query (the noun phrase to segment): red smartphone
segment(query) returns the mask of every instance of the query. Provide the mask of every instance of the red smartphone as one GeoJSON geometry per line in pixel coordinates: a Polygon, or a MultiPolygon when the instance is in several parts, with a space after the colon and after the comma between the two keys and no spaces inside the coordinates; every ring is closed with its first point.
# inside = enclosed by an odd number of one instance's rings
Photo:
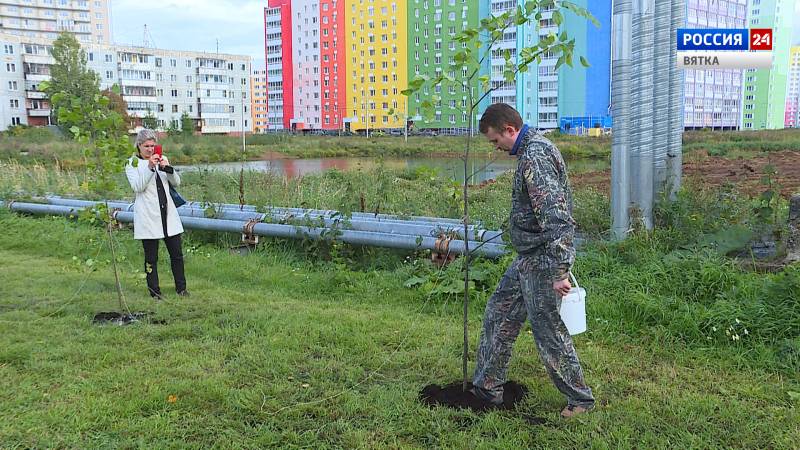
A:
{"type": "Polygon", "coordinates": [[[162,147],[160,144],[156,144],[154,148],[154,153],[160,156],[164,155],[163,154],[162,151],[162,147]]]}

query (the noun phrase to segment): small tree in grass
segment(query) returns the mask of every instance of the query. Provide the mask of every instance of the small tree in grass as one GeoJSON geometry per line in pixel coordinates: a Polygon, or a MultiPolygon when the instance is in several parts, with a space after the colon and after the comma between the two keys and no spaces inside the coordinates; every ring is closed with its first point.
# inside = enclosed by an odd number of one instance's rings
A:
{"type": "Polygon", "coordinates": [[[101,95],[109,99],[109,103],[108,108],[120,115],[121,119],[121,131],[127,133],[128,129],[132,128],[130,116],[128,114],[127,109],[128,111],[127,103],[119,92],[121,92],[119,86],[115,84],[110,88],[101,91],[101,95]]]}
{"type": "MultiPolygon", "coordinates": [[[[86,179],[83,185],[84,189],[102,198],[106,198],[113,193],[116,187],[115,175],[123,171],[131,150],[122,116],[111,108],[111,100],[98,90],[90,94],[84,93],[82,98],[70,92],[55,92],[51,97],[62,106],[58,110],[59,123],[73,123],[68,130],[72,137],[84,145],[83,152],[86,164],[86,179]]],[[[116,250],[112,232],[114,221],[107,203],[92,212],[93,217],[99,217],[106,227],[109,247],[112,254],[112,263],[120,310],[128,310],[119,279],[116,250]]],[[[45,89],[53,89],[51,85],[45,89]]]]}
{"type": "MultiPolygon", "coordinates": [[[[563,14],[567,12],[586,18],[599,27],[599,22],[585,9],[570,1],[554,0],[530,0],[502,14],[482,19],[478,27],[466,28],[454,36],[452,40],[465,47],[454,55],[453,70],[466,68],[468,76],[458,80],[443,70],[435,76],[419,75],[409,82],[409,87],[401,93],[408,96],[418,92],[427,86],[433,88],[437,86],[462,88],[467,93],[469,126],[463,157],[464,168],[463,199],[463,214],[464,234],[466,238],[470,224],[468,186],[470,181],[469,160],[473,131],[473,118],[479,106],[496,88],[491,86],[489,74],[483,74],[485,62],[491,60],[493,50],[509,29],[535,22],[538,30],[538,22],[543,19],[545,11],[552,11],[552,21],[559,27],[563,22],[563,14]]],[[[503,51],[504,64],[503,77],[506,82],[514,82],[518,74],[527,72],[531,66],[542,62],[544,55],[557,56],[556,70],[565,64],[572,67],[575,40],[570,38],[566,30],[558,34],[551,33],[520,49],[516,58],[512,57],[510,50],[503,51]]],[[[468,316],[471,252],[468,242],[465,238],[463,317],[462,387],[466,391],[468,380],[467,366],[468,358],[468,316]]],[[[442,99],[435,95],[419,104],[428,121],[434,116],[434,105],[442,99]]],[[[584,56],[580,56],[580,62],[585,67],[590,66],[584,56]]]]}
{"type": "Polygon", "coordinates": [[[148,109],[145,116],[142,119],[142,126],[149,129],[156,130],[158,127],[158,120],[151,110],[148,109]]]}
{"type": "Polygon", "coordinates": [[[181,116],[180,120],[181,134],[185,137],[193,135],[194,131],[194,126],[195,128],[194,122],[187,112],[184,112],[181,116]]]}

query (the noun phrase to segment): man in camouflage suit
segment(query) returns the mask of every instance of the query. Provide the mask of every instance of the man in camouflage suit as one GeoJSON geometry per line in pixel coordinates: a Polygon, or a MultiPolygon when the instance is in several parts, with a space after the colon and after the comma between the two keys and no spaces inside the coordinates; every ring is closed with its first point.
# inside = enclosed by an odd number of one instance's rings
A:
{"type": "Polygon", "coordinates": [[[492,104],[480,119],[479,129],[498,150],[508,151],[519,159],[513,183],[510,228],[511,242],[518,255],[505,273],[486,307],[473,382],[473,394],[486,401],[496,404],[502,403],[503,389],[513,345],[527,316],[530,321],[535,342],[541,359],[555,386],[566,396],[568,403],[560,415],[568,417],[591,410],[595,403],[591,390],[585,383],[582,369],[570,336],[559,314],[561,299],[570,291],[569,271],[575,259],[573,240],[575,223],[571,215],[571,193],[562,156],[554,144],[523,123],[518,111],[506,104],[492,104]]]}

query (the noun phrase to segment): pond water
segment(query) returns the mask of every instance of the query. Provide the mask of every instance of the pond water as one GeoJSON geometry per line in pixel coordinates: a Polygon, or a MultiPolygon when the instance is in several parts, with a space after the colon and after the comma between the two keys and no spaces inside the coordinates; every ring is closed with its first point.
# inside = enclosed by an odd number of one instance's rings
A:
{"type": "MultiPolygon", "coordinates": [[[[463,182],[464,176],[463,161],[458,158],[432,158],[420,157],[398,158],[364,158],[350,157],[344,158],[280,159],[237,162],[214,163],[179,166],[175,168],[184,171],[192,171],[205,170],[231,172],[239,171],[243,167],[247,171],[274,172],[290,178],[319,173],[333,169],[344,171],[359,170],[372,170],[381,166],[393,169],[407,169],[414,170],[422,167],[435,170],[440,176],[463,182]]],[[[469,173],[473,175],[471,183],[478,183],[495,178],[505,172],[516,169],[516,159],[503,156],[495,159],[483,157],[469,158],[469,173]]],[[[606,160],[590,159],[567,161],[569,173],[576,173],[604,169],[610,167],[606,160]]]]}

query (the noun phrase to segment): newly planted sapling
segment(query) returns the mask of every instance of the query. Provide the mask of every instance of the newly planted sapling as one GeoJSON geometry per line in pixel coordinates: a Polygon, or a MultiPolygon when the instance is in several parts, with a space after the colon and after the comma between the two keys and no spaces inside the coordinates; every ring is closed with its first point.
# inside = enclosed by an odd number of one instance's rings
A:
{"type": "MultiPolygon", "coordinates": [[[[542,20],[550,19],[557,28],[562,26],[565,13],[571,13],[591,21],[597,27],[600,23],[585,9],[570,1],[554,0],[532,0],[500,14],[482,19],[477,27],[466,27],[450,39],[462,49],[453,56],[449,66],[435,68],[432,73],[418,73],[402,93],[410,96],[429,89],[436,93],[436,87],[461,89],[467,96],[466,111],[469,125],[463,155],[464,180],[462,188],[464,236],[468,235],[470,225],[468,188],[473,174],[469,172],[469,160],[474,131],[473,118],[492,93],[505,83],[514,83],[520,73],[524,73],[547,59],[557,58],[554,66],[557,71],[564,64],[572,68],[574,55],[575,39],[571,38],[566,30],[539,35],[539,40],[519,49],[515,56],[507,49],[498,52],[497,47],[508,31],[519,31],[526,26],[538,29],[542,20]],[[496,68],[487,63],[499,56],[503,58],[502,80],[493,80],[489,73],[495,74],[496,68]]],[[[467,390],[468,380],[467,368],[468,354],[468,315],[471,253],[469,241],[465,241],[465,251],[463,293],[463,345],[462,360],[463,390],[467,390]]],[[[441,97],[435,94],[419,103],[425,119],[430,121],[441,104],[441,97]]],[[[581,65],[588,67],[588,62],[584,56],[578,55],[581,65]]]]}

